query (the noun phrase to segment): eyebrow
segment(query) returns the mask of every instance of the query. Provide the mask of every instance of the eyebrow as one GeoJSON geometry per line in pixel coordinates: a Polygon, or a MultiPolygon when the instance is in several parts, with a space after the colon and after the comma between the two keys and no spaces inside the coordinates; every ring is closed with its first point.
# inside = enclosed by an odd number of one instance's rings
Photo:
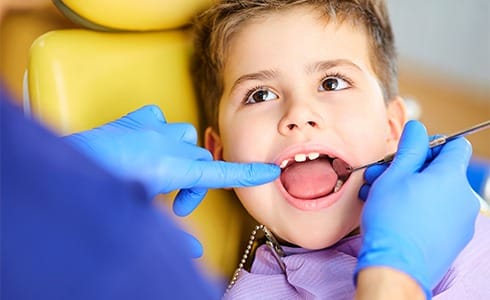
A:
{"type": "Polygon", "coordinates": [[[360,67],[356,64],[349,60],[345,59],[334,59],[336,60],[332,60],[320,61],[307,66],[306,69],[307,74],[316,73],[314,72],[324,71],[335,67],[342,66],[348,66],[353,67],[358,70],[362,71],[360,67]]]}
{"type": "MultiPolygon", "coordinates": [[[[307,66],[306,71],[307,74],[311,74],[316,72],[325,71],[332,68],[340,66],[350,66],[360,71],[362,71],[360,67],[356,64],[349,60],[345,59],[337,59],[331,60],[320,61],[307,66]]],[[[251,80],[268,80],[276,78],[280,72],[273,70],[263,70],[257,72],[243,75],[238,78],[234,83],[231,90],[234,90],[236,87],[244,82],[251,80]]]]}
{"type": "Polygon", "coordinates": [[[232,91],[237,86],[246,81],[253,80],[269,80],[277,77],[278,76],[278,72],[274,70],[265,70],[254,73],[246,74],[239,77],[234,83],[232,87],[232,91]]]}

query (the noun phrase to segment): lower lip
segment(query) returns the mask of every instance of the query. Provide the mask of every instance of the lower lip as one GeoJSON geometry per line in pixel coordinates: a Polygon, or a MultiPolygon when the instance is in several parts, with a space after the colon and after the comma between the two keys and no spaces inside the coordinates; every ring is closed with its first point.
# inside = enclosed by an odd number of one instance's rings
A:
{"type": "Polygon", "coordinates": [[[338,201],[341,197],[343,193],[345,185],[349,182],[345,182],[344,184],[338,192],[330,194],[326,196],[318,198],[312,199],[302,199],[296,198],[289,194],[284,187],[279,178],[274,182],[278,188],[288,202],[290,204],[296,208],[300,210],[306,211],[310,211],[321,210],[331,206],[338,201]]]}

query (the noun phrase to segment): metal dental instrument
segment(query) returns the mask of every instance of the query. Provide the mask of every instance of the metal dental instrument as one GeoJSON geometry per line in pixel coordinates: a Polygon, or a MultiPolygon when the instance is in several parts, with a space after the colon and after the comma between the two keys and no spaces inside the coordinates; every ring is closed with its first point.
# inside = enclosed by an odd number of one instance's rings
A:
{"type": "MultiPolygon", "coordinates": [[[[490,120],[486,121],[448,136],[442,136],[435,139],[430,142],[429,149],[446,143],[457,138],[464,136],[486,129],[490,127],[490,120]]],[[[393,153],[386,156],[382,159],[359,167],[353,168],[349,166],[347,169],[348,174],[377,164],[382,164],[391,162],[397,153],[393,153]]]]}

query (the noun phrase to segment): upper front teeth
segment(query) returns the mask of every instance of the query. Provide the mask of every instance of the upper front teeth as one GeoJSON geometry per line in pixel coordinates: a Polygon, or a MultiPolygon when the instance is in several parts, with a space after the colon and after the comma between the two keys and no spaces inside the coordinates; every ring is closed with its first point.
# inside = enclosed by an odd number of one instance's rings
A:
{"type": "MultiPolygon", "coordinates": [[[[307,160],[307,158],[310,160],[314,160],[320,157],[320,154],[316,152],[312,152],[308,154],[296,154],[294,157],[294,161],[299,162],[303,162],[307,160]]],[[[290,160],[286,159],[287,160],[283,160],[280,165],[280,168],[285,168],[288,164],[290,160]]]]}
{"type": "Polygon", "coordinates": [[[289,161],[290,160],[283,160],[280,165],[281,170],[282,169],[286,167],[289,161]]]}
{"type": "Polygon", "coordinates": [[[314,153],[309,153],[308,156],[309,159],[312,160],[317,159],[320,155],[319,153],[313,152],[314,153]]]}
{"type": "Polygon", "coordinates": [[[296,154],[294,157],[295,161],[298,162],[302,162],[306,161],[306,155],[304,154],[296,154]]]}

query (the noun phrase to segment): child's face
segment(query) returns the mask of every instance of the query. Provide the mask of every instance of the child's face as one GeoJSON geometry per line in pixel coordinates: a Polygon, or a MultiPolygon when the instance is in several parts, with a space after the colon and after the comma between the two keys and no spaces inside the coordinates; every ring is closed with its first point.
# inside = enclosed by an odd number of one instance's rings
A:
{"type": "Polygon", "coordinates": [[[218,159],[242,162],[270,162],[280,165],[284,160],[289,160],[287,171],[283,171],[281,178],[272,183],[256,187],[236,189],[236,193],[247,210],[258,222],[267,226],[282,240],[310,249],[324,248],[333,244],[353,230],[359,225],[362,203],[358,198],[358,191],[363,181],[361,172],[354,172],[337,192],[331,192],[338,180],[327,158],[317,159],[312,162],[295,163],[295,159],[315,158],[316,154],[338,157],[354,167],[374,161],[395,150],[405,118],[404,106],[399,98],[385,105],[380,87],[370,64],[367,39],[363,30],[357,29],[347,23],[341,24],[327,23],[310,9],[295,8],[286,12],[272,13],[265,19],[248,23],[237,32],[229,45],[224,70],[224,89],[219,108],[219,135],[208,129],[206,136],[206,145],[218,159]]]}

